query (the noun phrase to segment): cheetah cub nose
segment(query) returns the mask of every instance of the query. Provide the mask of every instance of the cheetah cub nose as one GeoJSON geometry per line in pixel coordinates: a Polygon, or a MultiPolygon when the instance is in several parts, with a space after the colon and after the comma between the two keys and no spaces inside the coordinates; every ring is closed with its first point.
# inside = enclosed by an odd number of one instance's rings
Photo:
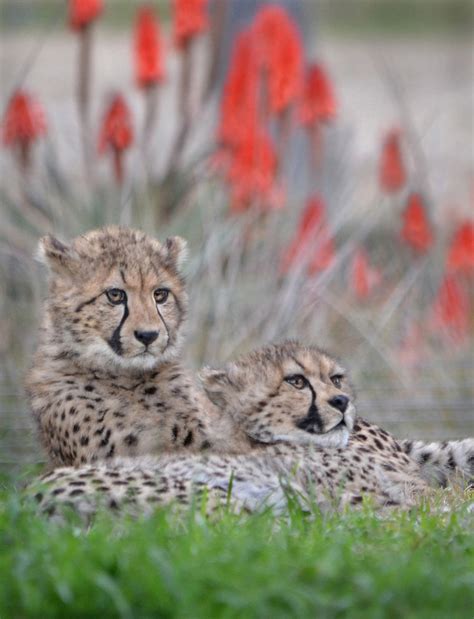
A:
{"type": "Polygon", "coordinates": [[[137,329],[134,333],[135,338],[146,346],[150,345],[153,342],[158,338],[159,331],[137,331],[137,329]]]}
{"type": "Polygon", "coordinates": [[[340,411],[342,413],[344,413],[348,407],[349,399],[348,397],[341,395],[339,395],[334,397],[327,403],[333,407],[340,411]]]}

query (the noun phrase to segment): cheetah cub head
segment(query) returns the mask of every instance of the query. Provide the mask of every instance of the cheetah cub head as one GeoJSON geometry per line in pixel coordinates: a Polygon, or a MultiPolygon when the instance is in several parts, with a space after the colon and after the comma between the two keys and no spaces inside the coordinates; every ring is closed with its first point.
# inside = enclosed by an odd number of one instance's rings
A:
{"type": "Polygon", "coordinates": [[[185,241],[178,237],[168,238],[163,244],[139,231],[120,227],[110,227],[89,232],[66,244],[49,235],[40,240],[39,255],[50,269],[50,290],[46,305],[44,345],[49,347],[51,354],[72,358],[92,369],[118,368],[122,370],[139,371],[150,370],[178,353],[187,306],[187,297],[180,268],[185,252],[185,241]]]}
{"type": "Polygon", "coordinates": [[[332,357],[313,346],[304,346],[294,342],[286,342],[280,345],[267,346],[242,357],[220,369],[204,368],[199,375],[209,398],[224,411],[231,415],[236,423],[249,436],[259,443],[277,443],[281,442],[318,445],[324,447],[345,447],[353,428],[355,415],[354,396],[345,371],[332,357]]]}

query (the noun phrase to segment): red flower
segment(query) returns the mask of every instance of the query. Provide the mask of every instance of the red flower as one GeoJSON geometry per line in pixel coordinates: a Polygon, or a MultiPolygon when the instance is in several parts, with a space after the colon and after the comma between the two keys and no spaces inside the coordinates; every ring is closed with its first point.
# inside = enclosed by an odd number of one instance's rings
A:
{"type": "Polygon", "coordinates": [[[163,53],[159,25],[153,10],[150,6],[147,5],[140,8],[138,12],[135,27],[134,45],[135,51],[135,70],[137,83],[141,87],[146,87],[164,79],[163,53]]]}
{"type": "Polygon", "coordinates": [[[458,280],[452,275],[447,274],[443,279],[433,306],[433,314],[432,325],[435,330],[443,329],[445,334],[452,340],[459,342],[463,340],[467,337],[469,330],[469,319],[470,313],[468,296],[458,280]]]}
{"type": "Polygon", "coordinates": [[[269,105],[271,113],[280,113],[299,96],[301,88],[303,54],[300,34],[296,25],[284,9],[273,5],[269,5],[262,8],[256,15],[253,28],[257,50],[259,64],[264,73],[268,90],[269,105]]]}
{"type": "Polygon", "coordinates": [[[18,90],[12,96],[7,106],[2,123],[2,140],[5,145],[14,149],[20,166],[25,173],[30,165],[31,146],[40,136],[46,133],[46,122],[43,110],[36,100],[24,91],[18,90]]]}
{"type": "Polygon", "coordinates": [[[103,119],[102,126],[99,137],[99,152],[103,153],[107,150],[112,151],[114,158],[114,168],[117,181],[121,183],[123,179],[123,154],[125,150],[129,148],[133,141],[133,131],[130,111],[123,97],[117,94],[112,99],[107,109],[103,119]]]}
{"type": "Polygon", "coordinates": [[[2,123],[3,127],[2,135],[3,143],[7,146],[23,145],[33,143],[38,137],[46,132],[46,122],[43,110],[36,100],[24,91],[18,90],[13,95],[8,103],[2,123]]]}
{"type": "Polygon", "coordinates": [[[457,229],[453,237],[448,254],[447,263],[447,267],[450,272],[472,272],[474,269],[474,221],[465,221],[457,229]]]}
{"type": "Polygon", "coordinates": [[[375,286],[380,282],[381,276],[379,270],[371,267],[369,263],[368,255],[365,249],[359,248],[354,255],[351,266],[351,284],[354,294],[360,299],[364,299],[368,297],[375,286]]]}
{"type": "Polygon", "coordinates": [[[416,250],[420,252],[426,252],[433,243],[433,234],[426,213],[426,209],[421,197],[418,193],[414,193],[409,196],[406,207],[402,215],[403,223],[401,233],[402,239],[416,250]]]}
{"type": "Polygon", "coordinates": [[[313,274],[327,268],[332,264],[335,254],[334,243],[325,220],[325,206],[323,201],[318,195],[309,198],[301,216],[296,234],[283,258],[281,269],[285,272],[301,263],[307,264],[309,273],[313,274]]]}
{"type": "Polygon", "coordinates": [[[406,183],[406,173],[402,158],[400,144],[400,134],[399,130],[395,129],[388,133],[383,145],[380,162],[379,177],[380,184],[383,190],[389,193],[396,192],[406,183]]]}
{"type": "Polygon", "coordinates": [[[103,9],[103,0],[69,0],[69,23],[72,30],[80,30],[86,27],[100,15],[103,9]]]}
{"type": "Polygon", "coordinates": [[[304,83],[300,108],[300,120],[303,125],[311,125],[318,122],[331,121],[336,115],[336,111],[337,107],[332,84],[327,74],[321,65],[315,63],[309,66],[307,70],[304,83]]]}
{"type": "Polygon", "coordinates": [[[219,132],[219,138],[224,144],[235,145],[245,138],[249,131],[254,131],[257,123],[258,75],[255,54],[255,48],[252,33],[247,30],[238,34],[235,41],[229,69],[223,91],[219,132]]]}
{"type": "Polygon", "coordinates": [[[255,130],[247,133],[246,137],[239,142],[231,151],[228,172],[228,179],[231,186],[232,200],[231,210],[238,212],[245,210],[253,200],[258,199],[262,200],[270,206],[279,206],[278,192],[276,186],[277,158],[273,144],[269,136],[262,131],[255,130]]]}
{"type": "Polygon", "coordinates": [[[174,0],[174,39],[175,45],[179,48],[184,48],[190,42],[192,38],[204,31],[208,28],[207,5],[209,0],[174,0]]]}

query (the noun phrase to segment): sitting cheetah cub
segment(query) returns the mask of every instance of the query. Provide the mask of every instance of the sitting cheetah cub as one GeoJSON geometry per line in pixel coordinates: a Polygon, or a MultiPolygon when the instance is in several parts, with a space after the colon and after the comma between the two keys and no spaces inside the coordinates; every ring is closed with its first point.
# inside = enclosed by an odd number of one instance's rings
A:
{"type": "Polygon", "coordinates": [[[162,244],[141,232],[121,227],[111,227],[89,232],[67,245],[50,236],[42,238],[39,250],[51,273],[50,288],[43,317],[39,344],[27,382],[27,391],[43,444],[53,465],[77,465],[118,456],[132,456],[180,450],[197,451],[213,446],[214,450],[230,451],[226,436],[238,447],[238,438],[226,427],[227,423],[210,404],[192,375],[183,368],[177,359],[187,310],[187,296],[180,268],[185,252],[185,241],[178,237],[169,238],[162,244]],[[220,442],[213,439],[215,434],[223,438],[220,442]]]}
{"type": "Polygon", "coordinates": [[[203,369],[202,380],[207,394],[230,420],[232,435],[243,431],[248,438],[248,455],[171,456],[122,459],[79,468],[61,468],[43,478],[47,490],[36,495],[43,509],[53,514],[57,504],[69,504],[85,515],[93,513],[101,501],[112,507],[129,507],[147,511],[152,504],[174,501],[188,503],[204,489],[212,491],[214,500],[222,503],[230,490],[237,506],[252,510],[268,505],[280,508],[285,504],[287,487],[301,497],[314,497],[320,507],[358,505],[366,493],[380,506],[411,506],[428,492],[428,485],[421,479],[419,466],[404,453],[393,438],[380,429],[375,437],[370,431],[373,426],[359,419],[355,420],[364,439],[348,441],[355,415],[352,391],[343,368],[329,356],[314,347],[288,342],[278,346],[268,346],[243,357],[219,370],[203,369]]]}

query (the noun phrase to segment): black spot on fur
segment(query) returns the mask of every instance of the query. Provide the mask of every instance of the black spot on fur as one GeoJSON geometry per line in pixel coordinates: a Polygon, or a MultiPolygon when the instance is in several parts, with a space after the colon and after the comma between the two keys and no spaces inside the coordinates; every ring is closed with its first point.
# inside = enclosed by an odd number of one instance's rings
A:
{"type": "Polygon", "coordinates": [[[73,433],[78,433],[80,430],[80,425],[76,423],[77,424],[74,424],[72,429],[73,433]]]}
{"type": "Polygon", "coordinates": [[[87,385],[85,385],[84,389],[86,390],[84,391],[90,392],[94,391],[94,386],[89,384],[87,385]]]}
{"type": "Polygon", "coordinates": [[[138,442],[138,438],[137,436],[133,434],[126,435],[123,442],[127,445],[129,446],[136,445],[138,442]]]}
{"type": "Polygon", "coordinates": [[[145,389],[144,392],[147,395],[152,395],[156,393],[157,389],[155,386],[153,386],[145,389]]]}
{"type": "Polygon", "coordinates": [[[82,436],[80,439],[80,445],[83,446],[87,446],[89,443],[89,437],[87,436],[82,436]]]}
{"type": "Polygon", "coordinates": [[[186,447],[192,444],[194,439],[192,431],[189,431],[186,436],[183,442],[183,445],[186,447]]]}
{"type": "Polygon", "coordinates": [[[383,445],[379,439],[377,438],[374,439],[375,445],[379,450],[383,450],[383,445]]]}
{"type": "Polygon", "coordinates": [[[173,440],[176,441],[178,436],[179,431],[179,427],[176,425],[174,425],[172,429],[172,432],[173,440]]]}
{"type": "Polygon", "coordinates": [[[105,434],[103,438],[100,443],[100,446],[106,446],[108,443],[111,435],[111,431],[112,430],[108,429],[105,434]]]}

